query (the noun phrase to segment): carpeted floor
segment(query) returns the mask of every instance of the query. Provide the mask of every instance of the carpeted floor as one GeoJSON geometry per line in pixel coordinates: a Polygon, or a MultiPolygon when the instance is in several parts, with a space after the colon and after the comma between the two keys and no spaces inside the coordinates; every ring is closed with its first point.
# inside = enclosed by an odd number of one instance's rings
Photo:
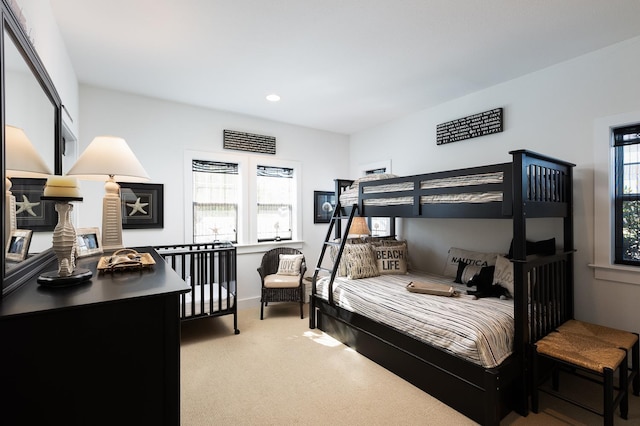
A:
{"type": "MultiPolygon", "coordinates": [[[[463,425],[474,425],[474,422],[364,357],[319,331],[309,329],[307,313],[302,321],[296,304],[274,304],[266,308],[264,321],[259,321],[259,308],[239,312],[239,335],[234,335],[232,316],[183,322],[181,353],[181,424],[186,426],[197,425],[463,425]]],[[[601,417],[541,394],[541,413],[524,418],[512,412],[502,421],[501,425],[602,425],[601,417]]],[[[629,421],[615,417],[615,425],[640,425],[640,397],[630,396],[629,421]]],[[[599,388],[584,385],[583,380],[575,384],[567,380],[562,384],[575,387],[588,398],[599,402],[599,388]]]]}

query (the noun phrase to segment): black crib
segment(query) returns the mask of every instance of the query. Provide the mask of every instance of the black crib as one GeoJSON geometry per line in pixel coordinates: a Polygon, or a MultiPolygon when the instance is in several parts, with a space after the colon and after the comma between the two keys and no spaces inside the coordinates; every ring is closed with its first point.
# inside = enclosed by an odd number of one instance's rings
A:
{"type": "Polygon", "coordinates": [[[178,274],[191,288],[190,292],[181,295],[180,317],[182,321],[217,316],[234,315],[234,331],[236,335],[240,333],[237,322],[237,282],[236,249],[231,243],[208,243],[206,244],[190,244],[155,246],[154,248],[159,254],[178,274]]]}

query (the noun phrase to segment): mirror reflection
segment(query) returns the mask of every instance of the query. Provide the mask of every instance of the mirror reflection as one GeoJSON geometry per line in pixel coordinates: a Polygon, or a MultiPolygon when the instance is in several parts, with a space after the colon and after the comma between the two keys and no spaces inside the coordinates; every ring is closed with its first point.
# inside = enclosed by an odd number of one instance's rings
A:
{"type": "MultiPolygon", "coordinates": [[[[56,107],[50,100],[43,88],[23,57],[10,34],[5,30],[3,35],[5,48],[3,62],[5,70],[5,124],[22,129],[50,170],[55,170],[55,133],[56,107]]],[[[37,253],[45,250],[51,246],[52,236],[52,231],[41,232],[48,228],[46,216],[51,214],[45,207],[49,207],[37,198],[33,188],[45,180],[23,179],[14,178],[12,182],[12,191],[16,199],[16,218],[18,222],[17,228],[35,231],[30,244],[29,253],[37,253]]],[[[5,264],[5,271],[16,265],[14,260],[5,264]]]]}

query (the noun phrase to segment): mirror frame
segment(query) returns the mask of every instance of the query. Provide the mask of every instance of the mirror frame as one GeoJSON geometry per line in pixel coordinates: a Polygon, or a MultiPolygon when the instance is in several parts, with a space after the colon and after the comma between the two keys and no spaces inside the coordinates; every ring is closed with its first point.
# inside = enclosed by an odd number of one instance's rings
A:
{"type": "MultiPolygon", "coordinates": [[[[54,126],[54,173],[58,175],[62,174],[62,154],[63,150],[62,123],[62,105],[60,97],[51,79],[35,49],[13,10],[9,4],[9,0],[2,0],[1,21],[2,38],[0,42],[0,56],[2,64],[0,68],[0,128],[2,143],[2,169],[4,178],[6,167],[5,134],[6,108],[4,96],[5,92],[5,80],[4,57],[5,49],[4,36],[5,32],[12,38],[16,47],[54,107],[55,111],[54,126]]],[[[4,297],[38,274],[55,256],[51,248],[41,253],[32,256],[7,272],[5,264],[6,260],[4,247],[0,252],[0,259],[2,263],[2,297],[4,297]]],[[[5,242],[8,230],[3,227],[2,238],[5,242]]],[[[6,192],[5,179],[2,179],[2,191],[6,192]]],[[[4,225],[5,206],[3,200],[2,211],[4,225]]]]}

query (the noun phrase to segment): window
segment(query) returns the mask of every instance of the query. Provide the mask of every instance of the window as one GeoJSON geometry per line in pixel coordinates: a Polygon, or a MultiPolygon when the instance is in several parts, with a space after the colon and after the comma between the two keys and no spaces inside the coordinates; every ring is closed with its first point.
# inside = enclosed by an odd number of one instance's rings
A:
{"type": "Polygon", "coordinates": [[[295,200],[294,169],[290,168],[258,165],[256,169],[257,205],[257,238],[259,242],[268,241],[292,240],[293,215],[293,207],[295,200]]]}
{"type": "Polygon", "coordinates": [[[212,242],[216,240],[233,242],[240,246],[246,246],[283,240],[294,242],[301,239],[300,231],[302,224],[300,203],[302,199],[300,180],[302,174],[299,162],[282,160],[272,157],[199,151],[184,151],[184,233],[187,242],[202,243],[212,242]]]}
{"type": "Polygon", "coordinates": [[[640,266],[640,124],[614,129],[613,133],[615,158],[615,207],[614,217],[615,249],[614,254],[616,263],[640,266]]]}
{"type": "Polygon", "coordinates": [[[193,243],[201,243],[222,240],[237,242],[238,214],[240,188],[239,167],[237,163],[220,162],[200,160],[192,160],[193,182],[193,243]]]}

